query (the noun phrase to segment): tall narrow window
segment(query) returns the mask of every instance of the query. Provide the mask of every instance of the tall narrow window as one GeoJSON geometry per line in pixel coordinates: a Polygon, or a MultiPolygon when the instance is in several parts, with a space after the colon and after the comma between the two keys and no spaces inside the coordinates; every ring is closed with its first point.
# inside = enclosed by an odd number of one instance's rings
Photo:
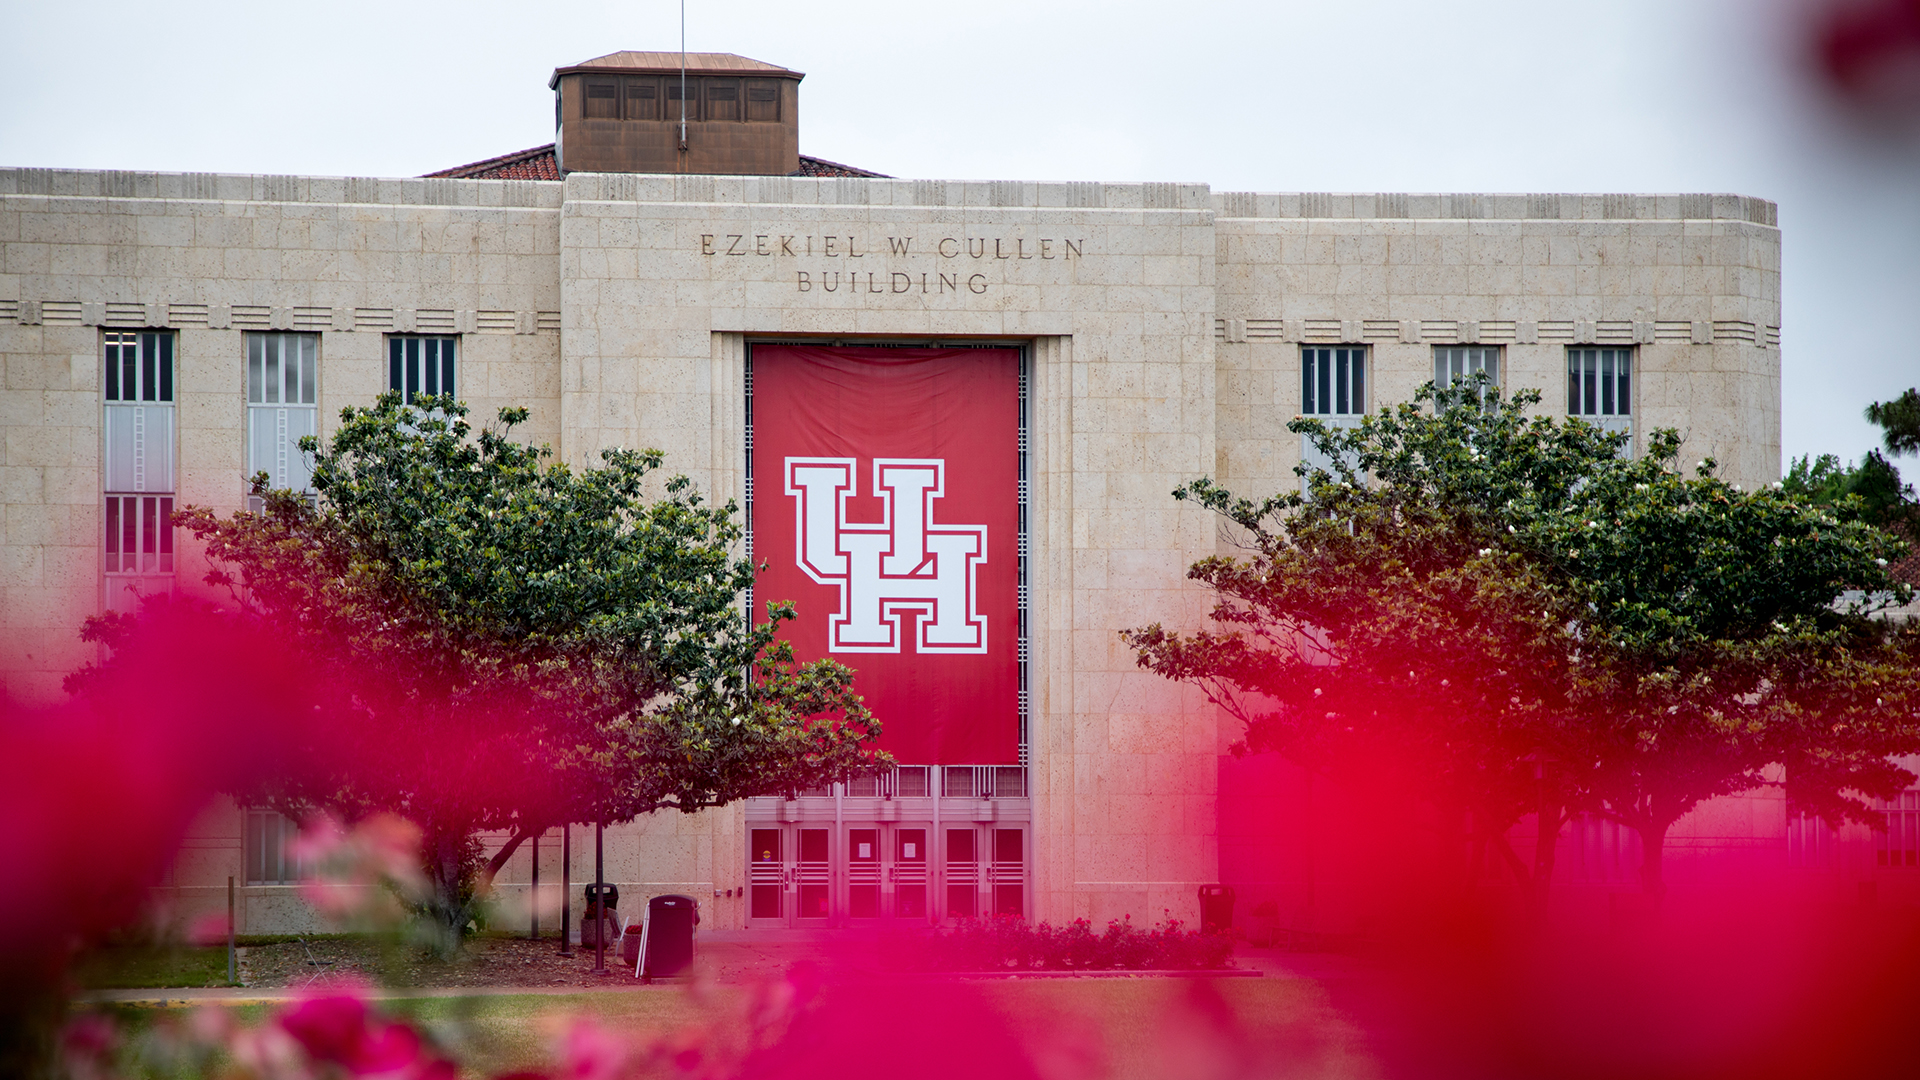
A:
{"type": "Polygon", "coordinates": [[[1483,373],[1495,387],[1500,386],[1500,348],[1496,346],[1436,346],[1434,350],[1434,379],[1436,390],[1443,391],[1483,373]]]}
{"type": "MultiPolygon", "coordinates": [[[[1367,349],[1363,346],[1344,346],[1336,347],[1302,346],[1302,414],[1323,421],[1332,427],[1353,426],[1366,412],[1366,371],[1367,349]]],[[[1306,489],[1313,471],[1333,469],[1333,458],[1315,446],[1308,435],[1301,435],[1302,492],[1306,489]]]]}
{"type": "Polygon", "coordinates": [[[1568,414],[1594,423],[1609,430],[1631,432],[1633,350],[1626,348],[1568,348],[1568,414]]]}
{"type": "Polygon", "coordinates": [[[389,338],[388,388],[403,395],[403,400],[410,404],[420,395],[450,395],[455,393],[455,377],[457,337],[425,337],[396,335],[389,338]]]}
{"type": "Polygon", "coordinates": [[[302,437],[317,434],[317,334],[251,333],[246,336],[248,405],[248,476],[267,472],[272,488],[305,491],[311,486],[311,462],[297,444],[302,437]]]}
{"type": "Polygon", "coordinates": [[[1332,347],[1309,347],[1302,348],[1302,413],[1309,416],[1354,416],[1366,413],[1365,394],[1366,347],[1362,346],[1332,347]]]}
{"type": "Polygon", "coordinates": [[[1920,865],[1920,791],[1908,790],[1886,800],[1876,800],[1877,807],[1884,815],[1883,823],[1874,832],[1877,866],[1893,868],[1913,868],[1920,865]]]}
{"type": "Polygon", "coordinates": [[[1834,829],[1818,816],[1789,805],[1787,816],[1788,867],[1799,869],[1831,869],[1834,864],[1837,837],[1834,829]]]}
{"type": "Polygon", "coordinates": [[[117,610],[127,609],[135,599],[128,591],[151,592],[154,586],[114,582],[116,578],[172,575],[174,571],[173,512],[175,481],[174,334],[164,331],[107,331],[103,336],[104,434],[105,443],[104,564],[109,578],[108,607],[117,610]]]}
{"type": "Polygon", "coordinates": [[[249,885],[290,884],[313,876],[313,867],[297,856],[295,842],[300,831],[296,822],[272,810],[250,809],[246,812],[244,841],[246,880],[249,885]]]}

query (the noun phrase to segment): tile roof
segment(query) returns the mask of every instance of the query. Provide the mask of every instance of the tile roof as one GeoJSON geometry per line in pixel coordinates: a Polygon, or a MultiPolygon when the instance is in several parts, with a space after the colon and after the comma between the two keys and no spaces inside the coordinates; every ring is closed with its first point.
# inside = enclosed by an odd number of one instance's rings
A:
{"type": "Polygon", "coordinates": [[[847,177],[892,178],[886,175],[835,162],[802,154],[799,158],[799,169],[792,175],[814,177],[847,177]]]}
{"type": "MultiPolygon", "coordinates": [[[[426,178],[495,179],[561,180],[553,143],[541,146],[426,174],[426,178]]],[[[791,175],[809,177],[848,177],[889,178],[882,174],[806,155],[799,155],[800,168],[791,175]]]]}
{"type": "Polygon", "coordinates": [[[558,169],[554,143],[425,174],[426,178],[558,180],[563,179],[558,169]]]}

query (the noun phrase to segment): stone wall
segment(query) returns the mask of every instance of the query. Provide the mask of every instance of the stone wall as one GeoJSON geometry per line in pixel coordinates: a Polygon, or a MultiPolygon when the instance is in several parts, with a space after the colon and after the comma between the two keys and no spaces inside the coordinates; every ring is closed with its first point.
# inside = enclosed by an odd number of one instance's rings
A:
{"type": "Polygon", "coordinates": [[[1433,375],[1433,345],[1498,344],[1505,354],[1504,386],[1542,390],[1542,415],[1565,415],[1568,345],[1637,346],[1635,440],[1640,447],[1654,428],[1678,428],[1686,465],[1714,456],[1725,478],[1750,487],[1779,479],[1779,238],[1773,203],[1728,195],[1315,195],[1223,193],[1214,196],[1218,213],[1219,473],[1254,493],[1292,486],[1301,440],[1283,427],[1300,409],[1300,343],[1367,344],[1374,361],[1371,407],[1407,400],[1433,375]]]}
{"type": "Polygon", "coordinates": [[[569,177],[562,229],[565,432],[568,458],[580,461],[602,446],[655,446],[721,499],[744,495],[743,361],[747,336],[1007,340],[1032,342],[1033,592],[1031,758],[1036,839],[1034,909],[1041,919],[1143,917],[1189,905],[1193,886],[1216,875],[1212,845],[1214,720],[1190,695],[1140,672],[1114,632],[1120,627],[1193,620],[1200,598],[1183,581],[1184,567],[1212,546],[1212,523],[1166,496],[1175,484],[1206,471],[1213,458],[1213,228],[1208,194],[1202,186],[994,183],[576,175],[569,177]]]}
{"type": "MultiPolygon", "coordinates": [[[[171,328],[177,330],[178,499],[233,510],[244,500],[244,339],[248,329],[319,332],[320,414],[323,433],[344,404],[369,402],[385,381],[384,333],[395,330],[462,334],[462,393],[482,419],[507,403],[533,406],[527,437],[558,444],[558,183],[251,176],[0,169],[0,361],[5,363],[4,459],[0,459],[0,515],[4,515],[4,612],[0,614],[0,669],[11,692],[39,700],[57,695],[60,675],[93,656],[77,639],[80,621],[102,606],[101,328],[171,328]]],[[[185,588],[197,584],[205,566],[186,556],[176,577],[185,588]]]]}
{"type": "MultiPolygon", "coordinates": [[[[0,536],[0,668],[10,693],[56,698],[60,676],[94,655],[77,638],[82,619],[102,607],[101,329],[170,328],[178,332],[179,499],[230,511],[243,505],[244,331],[293,330],[319,334],[321,424],[383,388],[386,333],[459,334],[460,392],[483,421],[506,403],[533,407],[524,436],[584,465],[606,447],[656,447],[714,499],[745,498],[745,365],[752,340],[994,341],[1025,344],[1030,357],[1033,912],[1042,919],[1194,916],[1193,887],[1219,878],[1220,751],[1231,734],[1194,695],[1140,672],[1115,631],[1156,621],[1195,626],[1208,599],[1183,579],[1187,564],[1217,549],[1215,522],[1168,497],[1175,484],[1209,473],[1254,494],[1291,485],[1300,442],[1283,427],[1299,408],[1300,343],[1369,344],[1373,407],[1406,398],[1430,376],[1433,344],[1504,344],[1508,386],[1540,386],[1550,413],[1564,402],[1564,347],[1582,342],[1639,346],[1637,427],[1679,426],[1689,462],[1711,454],[1742,484],[1774,480],[1779,459],[1778,242],[1771,203],[1728,196],[1313,195],[1212,193],[1204,185],[980,182],[573,174],[564,183],[241,176],[0,169],[0,536]]],[[[608,876],[626,888],[707,896],[745,885],[738,808],[609,829],[608,876]]],[[[200,829],[180,889],[211,888],[239,869],[237,811],[200,829]]],[[[591,872],[590,836],[576,829],[575,878],[591,872]]],[[[720,900],[712,925],[739,926],[739,901],[720,900]]],[[[177,579],[191,588],[205,568],[184,557],[177,579]]],[[[260,894],[261,919],[284,902],[284,891],[260,894]]],[[[525,881],[526,857],[517,855],[506,880],[525,881]]]]}

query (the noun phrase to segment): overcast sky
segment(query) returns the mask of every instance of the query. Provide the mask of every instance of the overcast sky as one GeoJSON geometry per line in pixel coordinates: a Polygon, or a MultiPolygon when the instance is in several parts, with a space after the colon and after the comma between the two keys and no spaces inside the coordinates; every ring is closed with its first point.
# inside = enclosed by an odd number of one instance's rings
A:
{"type": "MultiPolygon", "coordinates": [[[[1737,192],[1777,200],[1784,234],[1784,452],[1857,456],[1877,442],[1860,409],[1920,382],[1920,154],[1912,137],[1861,134],[1803,76],[1798,19],[1784,0],[1532,0],[1281,2],[972,0],[968,4],[688,0],[687,48],[739,53],[804,71],[801,151],[903,177],[1207,181],[1217,190],[1737,192]]],[[[423,3],[399,0],[298,5],[182,0],[164,4],[95,0],[13,7],[0,38],[0,165],[409,176],[552,141],[551,69],[615,50],[679,48],[678,0],[423,3]]]]}

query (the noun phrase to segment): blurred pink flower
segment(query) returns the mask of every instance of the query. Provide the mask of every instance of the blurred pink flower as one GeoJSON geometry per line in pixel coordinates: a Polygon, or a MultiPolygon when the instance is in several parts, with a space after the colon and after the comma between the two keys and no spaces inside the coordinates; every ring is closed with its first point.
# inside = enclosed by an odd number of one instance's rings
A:
{"type": "Polygon", "coordinates": [[[301,884],[302,895],[327,918],[339,924],[390,925],[405,914],[393,902],[416,903],[429,894],[429,885],[419,865],[420,833],[417,826],[394,815],[382,813],[370,816],[347,827],[328,814],[309,818],[292,847],[293,856],[313,869],[313,876],[301,884]]]}
{"type": "Polygon", "coordinates": [[[376,1015],[360,995],[335,993],[303,1000],[279,1016],[278,1023],[316,1062],[341,1066],[354,1076],[389,1076],[411,1080],[451,1080],[458,1073],[449,1061],[435,1054],[410,1024],[376,1015]]]}
{"type": "Polygon", "coordinates": [[[227,940],[230,923],[227,915],[223,912],[204,914],[193,920],[187,928],[186,935],[189,942],[194,945],[205,946],[224,944],[227,940]]]}

